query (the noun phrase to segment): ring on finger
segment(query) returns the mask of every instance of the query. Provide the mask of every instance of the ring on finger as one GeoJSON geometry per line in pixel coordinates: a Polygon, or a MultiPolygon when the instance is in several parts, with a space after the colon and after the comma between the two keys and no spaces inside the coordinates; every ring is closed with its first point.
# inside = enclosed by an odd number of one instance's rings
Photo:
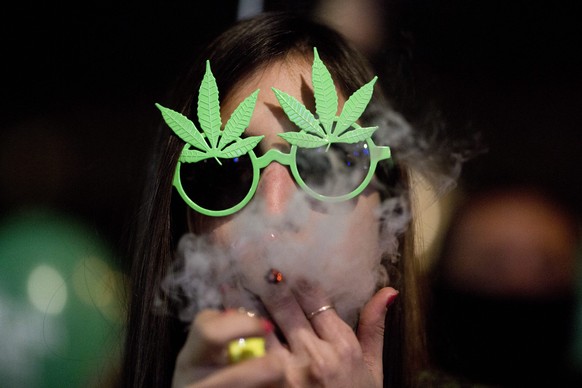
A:
{"type": "Polygon", "coordinates": [[[333,309],[334,309],[334,306],[332,305],[324,305],[316,310],[306,314],[307,319],[310,320],[311,320],[316,316],[328,310],[333,309]]]}

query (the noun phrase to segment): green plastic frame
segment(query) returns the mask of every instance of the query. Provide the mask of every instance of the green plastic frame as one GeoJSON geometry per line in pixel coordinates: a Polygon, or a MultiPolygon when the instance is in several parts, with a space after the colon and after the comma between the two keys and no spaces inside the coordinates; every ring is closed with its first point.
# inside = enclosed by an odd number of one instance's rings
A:
{"type": "Polygon", "coordinates": [[[327,196],[317,193],[306,184],[301,177],[297,169],[296,159],[297,145],[292,145],[289,153],[285,153],[277,149],[271,149],[258,158],[252,150],[248,152],[253,168],[253,179],[249,191],[243,199],[236,205],[230,208],[222,210],[212,210],[201,207],[191,200],[183,188],[180,176],[180,172],[181,162],[178,163],[174,177],[173,184],[184,201],[194,210],[204,215],[217,217],[230,215],[235,213],[247,205],[250,200],[254,197],[258,184],[261,170],[268,166],[271,162],[276,162],[282,165],[289,166],[293,177],[297,184],[307,193],[312,197],[318,200],[328,202],[339,202],[348,200],[353,198],[360,194],[369,184],[375,172],[378,162],[391,158],[391,153],[390,148],[386,146],[376,146],[371,138],[366,141],[370,156],[370,163],[367,174],[363,181],[352,192],[339,196],[327,196]]]}
{"type": "Polygon", "coordinates": [[[239,211],[251,200],[257,189],[261,170],[274,161],[289,167],[295,180],[302,189],[315,199],[328,202],[336,202],[348,200],[360,194],[370,182],[379,161],[392,158],[389,146],[376,146],[371,137],[378,127],[362,127],[356,123],[366,108],[372,96],[376,77],[353,93],[346,101],[340,114],[336,115],[338,108],[338,97],[331,75],[319,57],[318,50],[314,47],[314,60],[312,68],[312,82],[316,106],[316,116],[311,112],[297,99],[275,88],[271,88],[286,115],[301,130],[277,134],[291,145],[290,152],[286,153],[276,149],[268,150],[262,157],[257,157],[253,150],[264,136],[250,136],[243,139],[242,134],[249,124],[258,96],[259,90],[255,91],[241,102],[222,129],[218,89],[208,60],[206,64],[206,71],[199,90],[197,112],[198,118],[202,131],[198,130],[192,121],[181,114],[163,106],[156,104],[168,126],[186,143],[180,156],[173,179],[173,184],[185,202],[195,211],[208,216],[227,216],[239,211]],[[365,141],[369,149],[370,163],[367,175],[357,188],[345,195],[333,197],[321,195],[306,185],[298,173],[296,162],[297,147],[314,148],[326,146],[326,152],[332,144],[339,143],[352,144],[365,141]],[[184,190],[180,178],[180,170],[182,163],[193,163],[213,157],[221,165],[221,159],[231,159],[249,154],[253,168],[253,180],[249,191],[240,203],[230,208],[221,210],[212,210],[204,208],[192,201],[184,190]]]}

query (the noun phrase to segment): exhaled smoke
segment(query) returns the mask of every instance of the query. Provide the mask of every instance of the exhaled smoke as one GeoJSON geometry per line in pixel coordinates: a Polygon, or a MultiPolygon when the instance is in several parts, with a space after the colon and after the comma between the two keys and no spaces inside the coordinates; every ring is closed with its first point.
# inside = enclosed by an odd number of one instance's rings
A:
{"type": "MultiPolygon", "coordinates": [[[[180,319],[189,322],[197,312],[204,308],[241,307],[266,315],[260,299],[273,293],[273,287],[280,287],[266,280],[271,269],[276,269],[284,275],[285,287],[293,290],[299,282],[307,282],[322,290],[333,302],[339,314],[352,325],[356,322],[359,309],[380,285],[385,285],[387,278],[385,268],[381,265],[382,255],[379,243],[379,229],[390,230],[401,229],[401,227],[379,228],[380,215],[372,210],[365,214],[374,220],[368,222],[346,217],[354,206],[353,202],[334,204],[319,204],[316,211],[313,207],[314,202],[299,190],[289,205],[289,211],[275,216],[264,209],[259,198],[251,203],[230,221],[228,229],[228,244],[218,243],[216,236],[187,234],[182,237],[178,245],[174,266],[162,284],[163,291],[171,300],[180,319]]],[[[397,248],[396,240],[391,240],[390,248],[395,255],[397,248]]]]}
{"type": "Polygon", "coordinates": [[[195,314],[199,311],[206,308],[220,308],[222,304],[222,295],[220,289],[220,285],[231,278],[229,258],[219,247],[211,245],[206,238],[199,238],[192,234],[186,234],[180,239],[176,251],[176,256],[168,275],[163,280],[161,285],[162,291],[171,301],[172,309],[183,322],[190,322],[195,314]]]}
{"type": "Polygon", "coordinates": [[[464,139],[454,139],[446,132],[447,128],[444,121],[436,110],[426,120],[431,124],[425,124],[421,130],[412,126],[397,112],[374,104],[370,109],[371,120],[379,127],[374,136],[377,143],[389,145],[394,153],[398,163],[405,165],[423,178],[432,188],[437,200],[456,187],[464,162],[486,151],[480,140],[478,133],[470,133],[471,136],[464,139]]]}
{"type": "MultiPolygon", "coordinates": [[[[187,234],[180,240],[176,253],[177,259],[162,287],[181,319],[188,323],[199,310],[206,308],[243,307],[266,315],[260,299],[273,293],[273,287],[279,287],[265,279],[273,268],[283,273],[286,287],[293,289],[299,282],[306,281],[322,290],[333,302],[340,316],[350,324],[354,324],[361,307],[379,287],[391,284],[384,263],[387,257],[394,262],[399,259],[399,238],[407,229],[412,215],[406,186],[391,188],[390,195],[368,212],[361,212],[361,206],[354,206],[359,201],[365,201],[372,194],[365,192],[354,200],[332,204],[315,200],[300,190],[286,206],[285,211],[270,212],[258,192],[247,206],[221,226],[222,234],[199,235],[187,234]]],[[[432,182],[440,193],[452,188],[458,177],[463,159],[462,155],[444,155],[427,140],[417,136],[403,118],[393,111],[385,111],[375,117],[380,128],[375,133],[375,144],[390,146],[397,162],[418,170],[432,182]],[[454,161],[443,169],[442,160],[454,161]]],[[[332,180],[338,182],[341,176],[332,180]]]]}

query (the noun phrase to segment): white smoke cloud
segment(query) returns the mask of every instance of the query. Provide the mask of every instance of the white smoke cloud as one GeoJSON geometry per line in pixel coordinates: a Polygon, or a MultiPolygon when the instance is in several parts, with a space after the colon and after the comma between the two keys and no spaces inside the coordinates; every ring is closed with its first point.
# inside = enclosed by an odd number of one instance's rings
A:
{"type": "MultiPolygon", "coordinates": [[[[177,261],[169,276],[164,280],[163,289],[177,308],[180,319],[188,322],[203,308],[242,307],[262,314],[268,314],[260,302],[261,296],[270,294],[276,286],[266,281],[266,276],[273,267],[283,273],[287,287],[293,288],[300,280],[308,280],[323,290],[331,299],[341,317],[350,324],[354,324],[360,309],[380,285],[390,285],[390,280],[382,263],[383,258],[389,257],[393,263],[399,259],[399,237],[406,232],[412,217],[407,189],[402,187],[392,193],[373,213],[379,229],[376,236],[380,243],[374,247],[367,246],[354,236],[346,217],[354,203],[327,204],[308,198],[300,189],[285,214],[274,216],[263,210],[259,195],[230,220],[234,232],[229,246],[218,246],[206,235],[185,234],[180,241],[176,253],[177,261]],[[351,257],[341,249],[349,239],[361,251],[351,257]],[[315,218],[309,215],[315,211],[327,215],[315,218]]],[[[455,162],[443,169],[440,162],[443,157],[430,141],[417,136],[412,127],[396,112],[388,110],[374,116],[380,128],[375,134],[375,144],[391,146],[398,161],[420,171],[437,187],[437,192],[444,193],[454,187],[464,158],[460,155],[444,155],[447,160],[455,162]]]]}

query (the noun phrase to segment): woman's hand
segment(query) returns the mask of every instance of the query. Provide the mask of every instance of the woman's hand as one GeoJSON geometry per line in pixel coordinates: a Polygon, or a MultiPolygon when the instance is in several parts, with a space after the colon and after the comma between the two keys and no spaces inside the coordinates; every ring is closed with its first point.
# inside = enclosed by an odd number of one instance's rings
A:
{"type": "Polygon", "coordinates": [[[391,287],[383,288],[374,295],[361,311],[357,333],[339,317],[334,309],[328,309],[309,318],[305,315],[331,303],[316,288],[306,285],[298,290],[290,290],[282,287],[263,301],[285,340],[281,342],[264,320],[235,312],[220,312],[213,310],[206,310],[198,314],[192,325],[188,338],[177,359],[173,382],[174,388],[183,387],[229,386],[246,387],[277,386],[310,387],[381,387],[383,383],[383,368],[382,359],[385,315],[389,304],[399,293],[391,287]],[[238,338],[264,336],[268,339],[266,356],[230,364],[226,350],[230,341],[238,338]]]}
{"type": "Polygon", "coordinates": [[[323,306],[333,305],[319,289],[303,283],[290,292],[282,288],[263,301],[286,340],[285,344],[275,341],[269,345],[269,352],[278,354],[286,367],[285,380],[291,386],[311,387],[315,386],[330,387],[383,387],[383,367],[382,360],[385,316],[389,305],[399,293],[391,287],[384,288],[377,292],[362,309],[356,334],[350,326],[344,322],[333,308],[312,315],[323,306]]]}
{"type": "Polygon", "coordinates": [[[233,310],[223,312],[216,310],[203,310],[196,317],[191,326],[186,342],[178,355],[174,372],[172,386],[176,388],[189,387],[253,387],[270,386],[283,375],[283,367],[279,365],[277,357],[267,356],[247,360],[236,364],[230,364],[227,349],[230,342],[239,338],[258,337],[264,337],[273,331],[273,325],[268,321],[233,310]]]}

